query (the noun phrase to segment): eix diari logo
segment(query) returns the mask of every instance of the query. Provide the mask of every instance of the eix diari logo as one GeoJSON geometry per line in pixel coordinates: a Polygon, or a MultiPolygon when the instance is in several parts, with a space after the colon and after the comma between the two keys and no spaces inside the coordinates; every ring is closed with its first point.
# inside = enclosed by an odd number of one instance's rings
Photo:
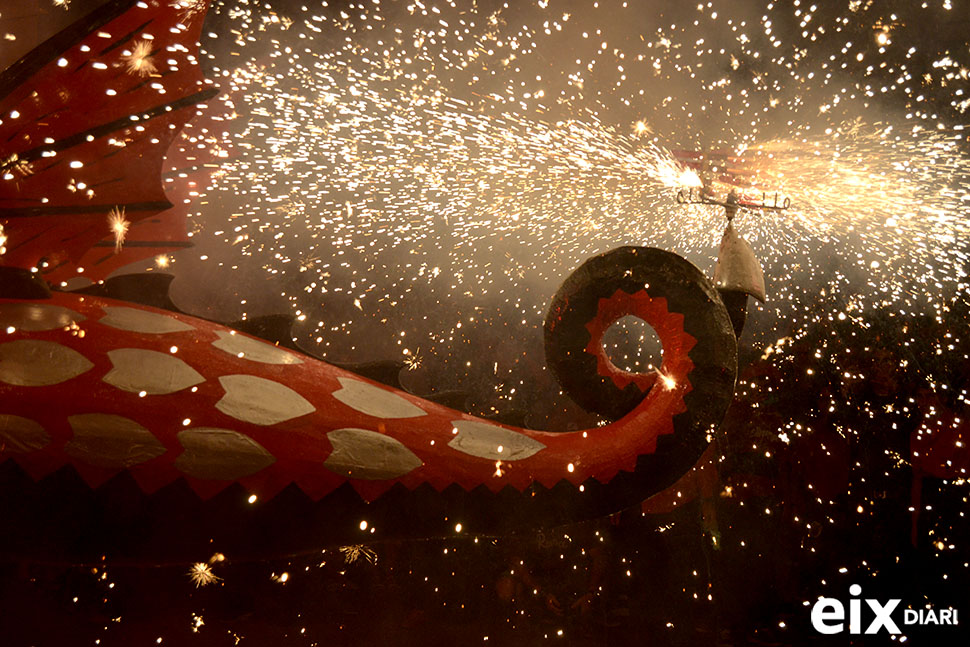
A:
{"type": "MultiPolygon", "coordinates": [[[[820,598],[814,605],[811,612],[811,621],[814,628],[822,634],[836,634],[845,631],[845,621],[848,620],[848,630],[850,634],[861,634],[863,615],[872,619],[865,630],[864,634],[874,634],[884,629],[891,634],[902,634],[892,614],[901,603],[901,599],[891,599],[884,603],[874,599],[858,599],[862,592],[861,586],[854,584],[849,587],[849,594],[854,597],[848,601],[848,619],[845,606],[840,600],[833,598],[820,598]],[[869,610],[863,614],[863,601],[869,610]]],[[[956,609],[939,609],[928,608],[920,610],[904,609],[902,621],[903,625],[958,625],[958,614],[956,609]]]]}

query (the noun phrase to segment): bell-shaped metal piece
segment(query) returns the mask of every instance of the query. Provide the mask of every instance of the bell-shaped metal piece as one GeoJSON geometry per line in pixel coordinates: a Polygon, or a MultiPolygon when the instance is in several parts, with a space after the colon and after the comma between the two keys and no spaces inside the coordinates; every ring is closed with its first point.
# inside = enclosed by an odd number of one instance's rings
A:
{"type": "Polygon", "coordinates": [[[737,233],[730,221],[724,232],[720,246],[718,261],[715,272],[714,281],[715,285],[719,290],[736,291],[746,293],[764,303],[766,298],[766,292],[763,271],[749,243],[737,233]]]}

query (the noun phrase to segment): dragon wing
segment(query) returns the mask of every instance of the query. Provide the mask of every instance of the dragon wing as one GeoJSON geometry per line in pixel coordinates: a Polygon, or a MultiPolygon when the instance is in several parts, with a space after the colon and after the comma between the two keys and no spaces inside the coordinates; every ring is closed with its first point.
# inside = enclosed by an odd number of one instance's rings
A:
{"type": "Polygon", "coordinates": [[[219,93],[203,76],[197,58],[199,36],[209,0],[184,0],[174,4],[167,0],[112,0],[33,49],[0,76],[0,221],[7,241],[0,265],[41,268],[49,282],[63,280],[81,273],[97,281],[121,263],[115,262],[85,269],[79,263],[86,258],[104,259],[112,250],[95,249],[105,238],[122,237],[131,226],[140,239],[123,257],[125,264],[184,244],[184,218],[152,218],[172,208],[161,182],[166,153],[184,124],[196,114],[196,106],[219,93]]]}

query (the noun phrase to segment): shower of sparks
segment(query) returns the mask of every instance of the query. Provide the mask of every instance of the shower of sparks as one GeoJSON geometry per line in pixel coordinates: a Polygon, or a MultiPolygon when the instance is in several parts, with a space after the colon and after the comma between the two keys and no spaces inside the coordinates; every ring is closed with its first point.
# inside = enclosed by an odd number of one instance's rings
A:
{"type": "Polygon", "coordinates": [[[350,564],[354,563],[361,559],[371,564],[375,564],[378,558],[377,553],[365,545],[351,545],[338,548],[344,556],[345,563],[350,564]]]}
{"type": "Polygon", "coordinates": [[[113,207],[109,213],[108,218],[109,227],[114,239],[114,249],[116,254],[121,252],[131,222],[125,219],[125,208],[113,207]]]}
{"type": "MultiPolygon", "coordinates": [[[[735,222],[765,267],[770,301],[749,319],[748,343],[764,344],[783,333],[796,336],[833,312],[859,317],[878,309],[938,316],[965,291],[970,169],[963,126],[931,110],[920,87],[938,83],[952,89],[951,114],[966,100],[968,62],[955,53],[922,63],[903,38],[904,22],[865,7],[822,10],[784,3],[747,16],[718,13],[705,4],[679,10],[669,19],[649,19],[635,6],[584,8],[582,20],[558,1],[496,9],[465,3],[408,3],[406,14],[376,2],[350,14],[315,5],[281,18],[245,0],[213,9],[232,25],[231,39],[211,37],[203,46],[216,52],[213,77],[223,87],[229,137],[235,150],[206,191],[196,219],[202,236],[233,249],[233,270],[268,273],[301,319],[310,323],[303,342],[321,353],[367,360],[394,355],[417,341],[425,351],[418,373],[439,374],[469,386],[501,374],[509,401],[554,389],[551,375],[522,359],[540,347],[544,312],[559,283],[587,257],[621,245],[652,245],[683,255],[710,275],[724,223],[720,207],[676,204],[676,189],[702,186],[722,198],[732,187],[755,199],[791,198],[789,211],[743,210],[735,222]],[[771,26],[783,20],[802,25],[795,42],[782,42],[771,26]],[[903,108],[891,109],[876,101],[892,95],[903,108]],[[468,345],[482,349],[488,361],[466,355],[468,345]],[[506,346],[488,337],[487,328],[500,330],[506,346]],[[877,21],[891,37],[878,43],[877,21]]],[[[196,145],[222,146],[223,125],[192,131],[196,145]]]]}
{"type": "Polygon", "coordinates": [[[157,71],[155,64],[151,55],[152,51],[152,43],[146,40],[137,40],[131,50],[124,55],[124,59],[126,63],[127,71],[131,74],[146,77],[150,76],[157,71]]]}
{"type": "Polygon", "coordinates": [[[195,584],[196,588],[202,587],[222,580],[213,572],[209,563],[199,562],[192,565],[187,574],[191,581],[195,584]]]}
{"type": "Polygon", "coordinates": [[[174,0],[170,3],[172,7],[181,10],[183,16],[187,18],[205,9],[205,0],[174,0]]]}

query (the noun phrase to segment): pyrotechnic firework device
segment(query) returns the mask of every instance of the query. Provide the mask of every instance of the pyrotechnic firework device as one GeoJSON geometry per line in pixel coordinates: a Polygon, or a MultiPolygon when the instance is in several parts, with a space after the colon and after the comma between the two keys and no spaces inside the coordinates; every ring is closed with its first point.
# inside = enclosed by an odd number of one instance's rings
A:
{"type": "Polygon", "coordinates": [[[684,188],[679,190],[676,197],[678,204],[702,204],[722,206],[728,223],[722,237],[714,278],[714,282],[730,314],[735,333],[739,338],[746,319],[747,297],[751,295],[763,303],[767,299],[763,271],[750,245],[734,228],[732,222],[739,209],[782,211],[789,209],[791,204],[790,197],[779,198],[777,191],[769,204],[767,193],[763,192],[760,202],[751,201],[745,196],[740,197],[733,188],[723,201],[702,190],[695,195],[694,190],[690,187],[685,194],[684,188]]]}
{"type": "Polygon", "coordinates": [[[778,192],[774,193],[771,204],[768,203],[768,194],[762,191],[761,202],[752,202],[745,196],[739,197],[733,189],[723,201],[718,200],[702,190],[696,196],[693,188],[688,188],[686,195],[683,189],[679,189],[676,197],[678,204],[698,204],[717,205],[725,208],[725,214],[729,222],[732,221],[738,210],[742,208],[756,210],[784,211],[790,208],[791,201],[787,196],[780,200],[778,192]]]}

